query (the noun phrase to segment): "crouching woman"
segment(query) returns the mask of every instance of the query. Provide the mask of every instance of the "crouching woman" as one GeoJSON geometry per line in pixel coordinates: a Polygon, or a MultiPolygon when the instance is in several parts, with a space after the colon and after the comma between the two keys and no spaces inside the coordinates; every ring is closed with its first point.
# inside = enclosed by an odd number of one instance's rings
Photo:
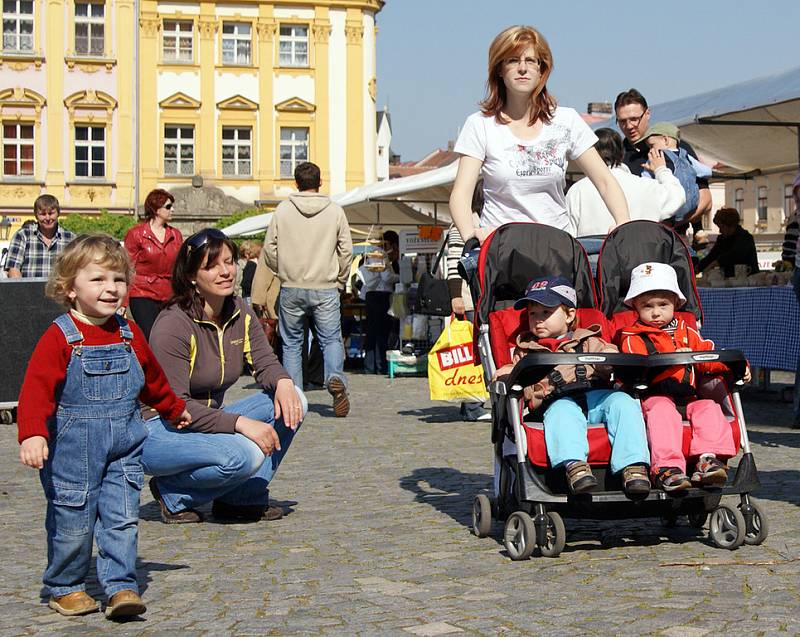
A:
{"type": "Polygon", "coordinates": [[[207,229],[190,236],[180,247],[175,263],[172,282],[173,295],[167,307],[159,314],[151,333],[150,344],[175,393],[185,400],[193,422],[182,430],[157,417],[147,420],[148,435],[141,458],[146,471],[155,477],[150,482],[151,492],[160,506],[162,522],[175,524],[203,521],[197,507],[212,501],[212,514],[217,519],[272,520],[283,516],[282,509],[269,505],[269,485],[285,455],[308,407],[305,398],[276,358],[254,313],[234,292],[237,263],[237,246],[219,230],[207,229]],[[240,377],[244,361],[250,365],[262,390],[231,404],[223,405],[225,393],[240,377]]]}

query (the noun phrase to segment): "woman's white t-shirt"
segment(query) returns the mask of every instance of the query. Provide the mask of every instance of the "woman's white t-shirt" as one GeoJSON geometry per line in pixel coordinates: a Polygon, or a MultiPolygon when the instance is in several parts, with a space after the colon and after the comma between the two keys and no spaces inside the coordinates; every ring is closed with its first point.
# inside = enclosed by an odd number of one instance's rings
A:
{"type": "Polygon", "coordinates": [[[455,152],[483,161],[482,170],[485,203],[481,216],[481,227],[494,227],[514,221],[534,221],[565,230],[569,225],[564,189],[567,161],[577,158],[598,141],[596,136],[573,108],[557,107],[550,123],[545,123],[536,139],[527,141],[518,139],[506,125],[498,124],[494,117],[477,112],[468,117],[455,145],[455,152]]]}

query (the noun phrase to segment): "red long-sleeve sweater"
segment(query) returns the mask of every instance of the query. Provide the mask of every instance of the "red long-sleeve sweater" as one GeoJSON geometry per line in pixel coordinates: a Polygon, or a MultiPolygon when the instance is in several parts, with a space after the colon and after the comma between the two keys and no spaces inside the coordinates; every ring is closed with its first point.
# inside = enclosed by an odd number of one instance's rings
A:
{"type": "MultiPolygon", "coordinates": [[[[55,414],[58,393],[66,378],[66,371],[72,350],[59,327],[53,323],[40,339],[29,361],[19,399],[18,412],[18,439],[20,443],[27,438],[34,436],[49,437],[47,420],[55,414]]],[[[161,367],[150,349],[142,332],[134,323],[129,322],[133,334],[132,347],[144,372],[145,382],[139,396],[140,401],[158,411],[164,419],[173,420],[179,416],[185,408],[185,402],[173,392],[161,367]]],[[[76,325],[84,337],[83,346],[107,345],[121,342],[119,323],[114,317],[99,327],[76,321],[76,325]]]]}

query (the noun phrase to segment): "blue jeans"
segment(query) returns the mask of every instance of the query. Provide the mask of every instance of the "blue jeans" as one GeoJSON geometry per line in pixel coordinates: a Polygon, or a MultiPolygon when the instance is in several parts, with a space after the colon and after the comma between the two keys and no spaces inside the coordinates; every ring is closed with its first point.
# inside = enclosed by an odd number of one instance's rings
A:
{"type": "MultiPolygon", "coordinates": [[[[144,478],[140,458],[146,434],[139,411],[137,399],[145,378],[135,354],[124,342],[103,346],[80,346],[82,337],[69,316],[64,314],[55,321],[73,348],[55,417],[49,425],[49,456],[39,476],[47,499],[46,521],[48,560],[42,581],[51,595],[57,597],[84,589],[91,561],[93,538],[97,545],[97,579],[109,598],[122,590],[138,591],[136,572],[139,500],[144,478]]],[[[126,320],[118,317],[121,338],[128,343],[134,338],[126,320]]]]}
{"type": "Polygon", "coordinates": [[[336,288],[322,289],[288,288],[282,286],[279,298],[279,326],[283,347],[283,365],[297,387],[303,388],[302,361],[302,353],[304,330],[304,317],[308,315],[313,317],[317,337],[323,354],[325,382],[326,387],[331,377],[338,377],[346,387],[346,379],[343,372],[345,354],[341,331],[341,317],[339,293],[336,288]]]}
{"type": "Polygon", "coordinates": [[[569,461],[586,461],[588,457],[587,423],[605,423],[612,449],[610,463],[611,472],[615,473],[632,464],[649,464],[650,457],[642,411],[638,402],[624,392],[609,390],[588,390],[586,396],[588,419],[576,401],[568,397],[557,399],[546,409],[543,419],[548,456],[552,467],[558,467],[569,461]]]}
{"type": "MultiPolygon", "coordinates": [[[[200,506],[212,500],[219,500],[232,505],[251,505],[266,506],[269,500],[268,487],[289,448],[296,432],[285,425],[282,419],[275,421],[273,399],[267,392],[259,392],[226,407],[224,411],[234,413],[272,424],[280,440],[281,449],[266,457],[256,443],[240,433],[206,433],[175,429],[158,417],[148,420],[145,424],[148,434],[142,455],[142,462],[146,472],[157,478],[158,489],[167,508],[173,513],[200,506]]],[[[303,407],[303,414],[307,413],[307,402],[302,392],[298,389],[303,407]]]]}

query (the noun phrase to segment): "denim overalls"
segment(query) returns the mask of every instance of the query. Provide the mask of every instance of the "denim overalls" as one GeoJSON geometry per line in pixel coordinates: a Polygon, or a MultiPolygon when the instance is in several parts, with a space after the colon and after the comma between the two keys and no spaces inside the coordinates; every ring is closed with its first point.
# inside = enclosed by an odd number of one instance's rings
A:
{"type": "Polygon", "coordinates": [[[40,473],[47,500],[46,526],[48,547],[48,564],[42,580],[52,596],[59,596],[84,589],[90,564],[93,535],[98,543],[97,576],[108,598],[122,590],[138,591],[135,568],[136,564],[139,500],[144,478],[140,457],[146,434],[136,401],[144,383],[144,375],[131,345],[133,334],[126,320],[117,315],[122,343],[98,346],[82,346],[83,336],[68,313],[55,319],[72,350],[62,391],[57,401],[57,411],[50,423],[49,457],[40,473]]]}

